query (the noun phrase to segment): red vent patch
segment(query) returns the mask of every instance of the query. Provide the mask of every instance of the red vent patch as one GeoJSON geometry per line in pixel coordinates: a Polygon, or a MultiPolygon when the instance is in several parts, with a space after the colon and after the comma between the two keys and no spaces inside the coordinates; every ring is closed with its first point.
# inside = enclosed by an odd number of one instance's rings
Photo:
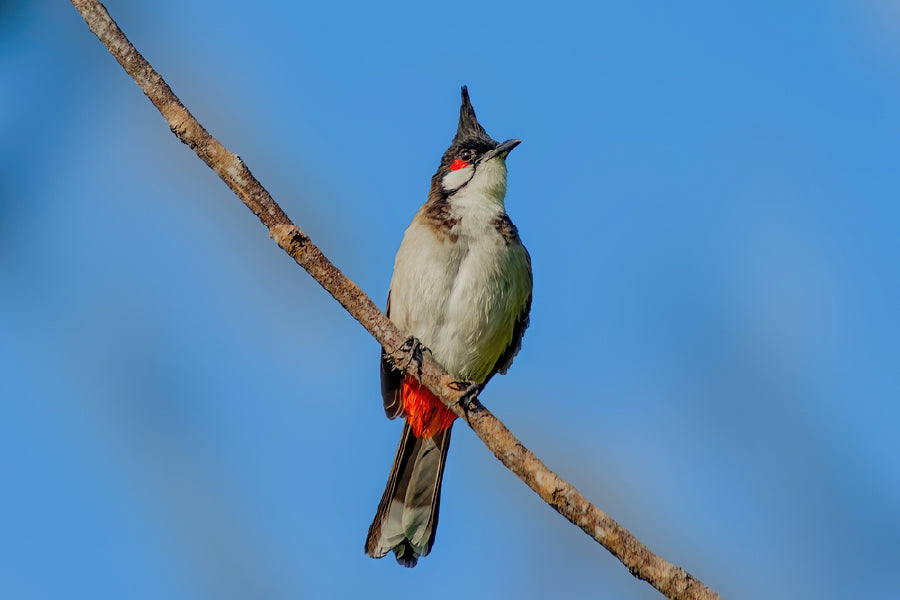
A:
{"type": "Polygon", "coordinates": [[[406,375],[402,383],[401,396],[405,415],[416,437],[422,437],[429,438],[450,427],[457,416],[426,388],[410,375],[406,375]]]}

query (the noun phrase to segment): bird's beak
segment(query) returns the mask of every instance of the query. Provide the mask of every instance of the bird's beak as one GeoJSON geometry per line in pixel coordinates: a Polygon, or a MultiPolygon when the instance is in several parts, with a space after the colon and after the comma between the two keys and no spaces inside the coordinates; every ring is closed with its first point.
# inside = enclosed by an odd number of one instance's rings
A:
{"type": "Polygon", "coordinates": [[[479,162],[485,162],[497,156],[498,156],[504,160],[511,150],[521,143],[521,140],[517,139],[511,139],[500,144],[500,145],[484,154],[479,162]]]}

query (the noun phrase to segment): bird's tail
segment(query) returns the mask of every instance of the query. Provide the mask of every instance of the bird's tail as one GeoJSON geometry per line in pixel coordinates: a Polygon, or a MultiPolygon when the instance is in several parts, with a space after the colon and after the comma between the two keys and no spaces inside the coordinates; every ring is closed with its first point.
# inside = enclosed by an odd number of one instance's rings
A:
{"type": "Polygon", "coordinates": [[[374,558],[380,558],[393,551],[398,562],[405,567],[414,567],[419,557],[427,555],[433,546],[438,519],[442,478],[449,446],[451,430],[450,425],[429,437],[417,437],[411,425],[406,421],[391,472],[374,520],[369,530],[365,548],[368,555],[374,558]]]}

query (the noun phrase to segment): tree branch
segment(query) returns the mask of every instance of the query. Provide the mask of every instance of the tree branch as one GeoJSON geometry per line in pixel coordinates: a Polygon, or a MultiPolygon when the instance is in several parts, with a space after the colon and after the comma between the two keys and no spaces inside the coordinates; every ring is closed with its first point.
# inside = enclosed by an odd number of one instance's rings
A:
{"type": "Polygon", "coordinates": [[[637,577],[646,581],[670,599],[711,600],[720,597],[691,575],[653,553],[622,526],[589,502],[570,484],[561,478],[525,447],[495,416],[475,399],[465,412],[458,403],[463,393],[448,386],[453,380],[426,353],[420,364],[412,359],[410,345],[404,345],[405,338],[367,295],[330,262],[304,232],[294,225],[237,155],[230,152],[201,126],[158,74],[131,44],[109,15],[104,6],[96,0],[71,0],[90,28],[161,113],[178,139],[193,149],[263,223],[276,243],[327,290],[386,349],[397,349],[390,355],[397,366],[416,376],[466,421],[496,457],[559,513],[578,526],[613,554],[637,577]]]}

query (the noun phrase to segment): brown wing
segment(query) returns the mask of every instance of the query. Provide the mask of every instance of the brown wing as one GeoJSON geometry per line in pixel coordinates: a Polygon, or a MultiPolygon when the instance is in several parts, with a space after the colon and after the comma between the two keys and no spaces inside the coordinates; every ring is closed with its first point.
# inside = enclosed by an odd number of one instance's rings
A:
{"type": "MultiPolygon", "coordinates": [[[[386,415],[390,420],[402,415],[402,403],[400,392],[403,374],[394,368],[388,360],[386,353],[382,347],[381,354],[381,370],[380,375],[383,404],[386,415]]],[[[390,291],[388,297],[385,314],[390,318],[390,291]]]]}
{"type": "Polygon", "coordinates": [[[525,247],[521,243],[517,229],[507,214],[503,213],[495,221],[494,226],[508,244],[519,244],[524,252],[527,266],[527,272],[529,280],[529,293],[520,313],[515,321],[512,336],[507,347],[498,358],[489,375],[481,385],[482,389],[497,372],[504,374],[509,367],[521,347],[522,338],[525,330],[528,326],[530,310],[532,301],[531,286],[533,280],[532,275],[532,268],[530,255],[525,247]]]}
{"type": "Polygon", "coordinates": [[[524,306],[514,325],[513,334],[509,344],[496,362],[491,372],[481,386],[483,388],[492,377],[498,373],[504,374],[512,363],[514,358],[520,349],[524,332],[529,324],[529,317],[532,300],[531,294],[529,294],[524,306]]]}

